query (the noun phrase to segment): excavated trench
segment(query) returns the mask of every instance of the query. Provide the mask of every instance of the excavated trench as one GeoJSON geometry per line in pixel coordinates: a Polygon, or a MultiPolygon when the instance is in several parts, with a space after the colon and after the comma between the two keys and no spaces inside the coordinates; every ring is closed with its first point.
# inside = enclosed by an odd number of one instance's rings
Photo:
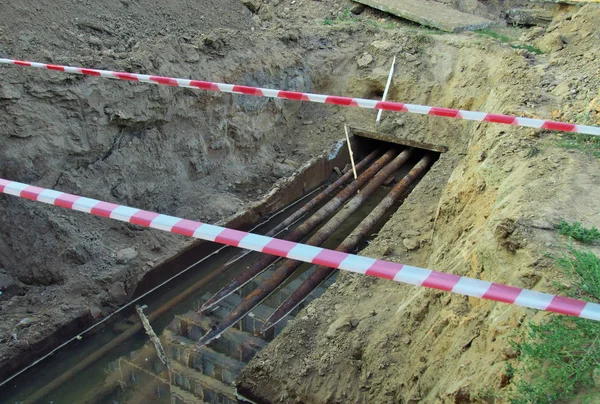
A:
{"type": "MultiPolygon", "coordinates": [[[[555,240],[526,224],[559,215],[576,220],[579,211],[596,205],[553,198],[559,188],[564,195],[588,195],[555,171],[551,157],[573,159],[545,144],[547,132],[507,126],[387,112],[373,137],[374,111],[106,81],[13,69],[3,71],[0,93],[0,177],[183,217],[247,230],[273,216],[254,231],[266,233],[311,197],[280,213],[282,209],[335,179],[348,162],[344,147],[311,160],[343,136],[343,124],[353,127],[354,135],[414,148],[415,156],[325,243],[334,248],[389,190],[434,145],[449,145],[447,154],[435,146],[436,163],[390,219],[381,221],[360,245],[366,255],[472,277],[548,291],[554,275],[539,251],[555,240]],[[514,230],[499,236],[495,229],[508,222],[514,230]]],[[[1,388],[3,402],[26,401],[45,396],[55,402],[168,402],[172,395],[177,402],[229,402],[237,400],[233,382],[246,397],[258,402],[469,402],[482,386],[506,387],[504,351],[509,334],[531,313],[512,307],[345,274],[329,279],[270,334],[262,335],[263,322],[316,270],[304,266],[285,279],[280,288],[207,346],[196,349],[196,341],[226,321],[232,310],[273,273],[272,267],[202,316],[196,310],[234,278],[234,271],[214,271],[236,255],[229,247],[139,301],[172,360],[173,369],[169,377],[130,307],[1,388]],[[297,310],[323,292],[299,316],[297,310]]],[[[65,57],[51,62],[321,93],[373,98],[381,97],[393,55],[399,62],[387,99],[418,104],[546,118],[563,109],[565,96],[582,105],[569,89],[583,84],[576,76],[567,87],[572,62],[597,53],[591,39],[578,39],[580,20],[567,21],[559,54],[538,55],[504,46],[477,34],[429,35],[413,27],[380,28],[352,21],[330,27],[321,23],[324,13],[303,20],[298,1],[283,20],[282,5],[252,31],[220,28],[206,34],[190,29],[184,36],[166,35],[140,39],[122,50],[83,53],[59,38],[51,50],[66,49],[65,57]]],[[[219,246],[2,196],[0,251],[0,381],[152,288],[217,250],[219,246]]],[[[47,60],[45,48],[33,54],[15,41],[7,49],[13,55],[47,60]]],[[[554,32],[526,33],[526,43],[552,43],[554,32]]],[[[375,140],[357,141],[357,160],[376,148],[375,140]]],[[[258,254],[250,254],[236,264],[237,271],[251,265],[258,254]]],[[[578,162],[568,167],[572,177],[587,170],[578,162]]],[[[325,7],[325,2],[306,2],[303,7],[325,7]]],[[[111,34],[92,31],[104,41],[111,34]]]]}
{"type": "MultiPolygon", "coordinates": [[[[233,403],[243,399],[233,387],[244,365],[275,337],[296,314],[334,282],[336,274],[332,274],[318,282],[271,328],[264,330],[267,321],[279,306],[297,291],[307,278],[324,269],[304,264],[278,281],[275,288],[256,304],[248,307],[220,336],[200,348],[197,344],[204,334],[226,322],[226,318],[254,289],[263,285],[278,268],[277,263],[260,270],[255,277],[206,310],[200,308],[212,295],[241,275],[264,257],[256,252],[240,256],[234,248],[222,248],[214,243],[200,242],[147,273],[134,295],[142,298],[135,305],[146,305],[145,310],[170,359],[170,370],[164,365],[143,330],[132,306],[85,334],[83,339],[60,350],[51,357],[12,380],[0,393],[9,402],[35,402],[42,400],[56,403],[79,402],[182,402],[233,403]],[[160,287],[165,280],[185,270],[183,275],[160,287]]],[[[228,221],[227,226],[289,239],[301,229],[306,228],[300,241],[313,240],[329,224],[333,231],[322,235],[322,247],[336,249],[384,201],[380,214],[365,227],[348,252],[360,250],[387,220],[446,148],[424,144],[429,150],[413,147],[415,142],[408,140],[383,141],[385,135],[355,130],[360,136],[351,137],[359,177],[354,181],[345,143],[340,142],[329,152],[311,161],[286,181],[284,185],[249,209],[228,221]],[[389,196],[394,189],[399,189],[392,201],[389,196]],[[342,215],[343,221],[331,220],[342,215]],[[358,206],[354,201],[365,201],[358,206]],[[338,167],[346,167],[342,173],[338,167]]]]}

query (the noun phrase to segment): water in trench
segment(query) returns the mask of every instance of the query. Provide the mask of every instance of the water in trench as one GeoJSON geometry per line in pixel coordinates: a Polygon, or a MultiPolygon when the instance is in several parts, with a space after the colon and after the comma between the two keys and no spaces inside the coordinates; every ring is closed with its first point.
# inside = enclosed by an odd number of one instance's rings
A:
{"type": "MultiPolygon", "coordinates": [[[[147,314],[162,310],[161,315],[150,321],[171,360],[172,369],[169,373],[157,356],[153,346],[140,326],[128,339],[118,339],[140,322],[133,308],[126,310],[82,338],[12,381],[0,393],[7,402],[43,402],[62,403],[85,402],[96,403],[183,402],[235,403],[239,400],[234,385],[240,369],[286,325],[284,320],[270,334],[260,335],[260,327],[274,310],[310,273],[312,267],[305,263],[276,291],[220,338],[206,347],[198,349],[195,343],[212,325],[225,317],[271,270],[266,271],[235,294],[228,297],[208,316],[199,315],[196,311],[200,304],[225,285],[237,274],[258,258],[258,253],[248,254],[234,265],[232,269],[216,276],[211,276],[214,270],[237,254],[238,249],[226,248],[220,252],[208,257],[176,280],[143,298],[138,304],[148,306],[145,310],[147,314]],[[200,287],[193,293],[165,309],[165,305],[192,285],[210,277],[210,281],[200,287]],[[101,356],[85,369],[73,373],[74,366],[101,352],[101,356]],[[60,377],[64,377],[64,383],[57,382],[60,377]]],[[[382,186],[321,246],[334,249],[373,209],[387,194],[395,181],[388,186],[382,186]]],[[[254,232],[264,234],[305,203],[307,199],[275,215],[267,222],[257,228],[254,232]]],[[[397,179],[403,177],[424,153],[418,150],[393,176],[397,179]]],[[[320,295],[334,280],[333,276],[311,294],[306,303],[320,295]]],[[[376,232],[395,209],[390,212],[371,232],[376,232]]]]}

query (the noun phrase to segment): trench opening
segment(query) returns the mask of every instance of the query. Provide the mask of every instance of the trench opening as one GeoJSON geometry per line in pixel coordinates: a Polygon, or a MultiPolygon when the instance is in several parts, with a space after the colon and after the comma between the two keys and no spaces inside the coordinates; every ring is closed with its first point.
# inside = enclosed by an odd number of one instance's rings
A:
{"type": "MultiPolygon", "coordinates": [[[[238,249],[200,241],[149,272],[134,294],[140,295],[186,267],[194,268],[175,280],[145,296],[138,304],[147,306],[145,310],[171,361],[172,369],[170,373],[160,360],[143,330],[132,306],[82,338],[21,375],[0,391],[11,402],[33,402],[42,399],[56,403],[79,402],[189,402],[193,400],[211,403],[232,403],[244,400],[235,390],[235,381],[244,365],[284,329],[286,324],[313,300],[322,295],[335,280],[337,271],[320,283],[279,322],[267,331],[262,330],[270,316],[318,269],[308,263],[300,265],[257,305],[250,309],[218,338],[199,348],[196,344],[206,333],[223,323],[232,310],[275,272],[278,264],[272,265],[204,313],[198,311],[208,299],[263,255],[249,252],[224,271],[215,271],[238,255],[238,249]]],[[[415,177],[384,215],[376,220],[349,253],[359,252],[387,221],[438,158],[442,147],[419,148],[406,144],[399,138],[391,138],[352,128],[351,144],[356,163],[371,155],[380,158],[387,152],[396,157],[403,153],[408,153],[404,163],[392,170],[356,210],[338,225],[320,246],[331,249],[338,247],[408,173],[427,155],[430,160],[424,172],[415,177]]],[[[292,215],[351,169],[346,145],[340,141],[331,151],[292,176],[285,187],[262,203],[238,215],[228,222],[228,226],[265,234],[292,215]],[[273,208],[280,206],[285,201],[286,207],[273,214],[273,208]]],[[[283,238],[294,232],[331,201],[332,197],[348,188],[352,182],[352,178],[275,236],[283,238]]],[[[331,211],[324,222],[346,209],[351,202],[346,201],[331,211]]],[[[304,242],[318,233],[322,227],[322,222],[299,240],[304,242]]],[[[349,200],[360,194],[375,180],[372,176],[349,200]]],[[[359,176],[376,164],[370,162],[359,171],[359,176]]],[[[379,173],[389,165],[390,160],[372,172],[379,173]]]]}

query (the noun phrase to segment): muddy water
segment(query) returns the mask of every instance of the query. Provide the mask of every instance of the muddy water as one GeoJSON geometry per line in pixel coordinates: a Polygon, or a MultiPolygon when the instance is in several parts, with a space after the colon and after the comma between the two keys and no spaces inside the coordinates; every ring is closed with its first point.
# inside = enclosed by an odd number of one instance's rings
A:
{"type": "MultiPolygon", "coordinates": [[[[124,311],[89,334],[85,334],[81,340],[59,351],[52,357],[26,372],[14,380],[0,392],[3,397],[3,402],[28,402],[30,396],[46,385],[122,333],[138,321],[136,312],[132,309],[124,311]]],[[[41,402],[64,403],[80,402],[81,397],[94,390],[111,373],[116,372],[115,363],[120,358],[134,358],[134,353],[147,352],[148,338],[141,329],[122,344],[116,346],[98,361],[44,398],[41,402]]],[[[146,306],[145,312],[150,314],[178,295],[192,284],[206,277],[217,268],[235,256],[239,250],[232,248],[226,248],[219,253],[206,258],[177,279],[143,298],[137,303],[146,306]]],[[[183,314],[195,310],[199,305],[201,297],[216,292],[257,258],[258,254],[252,252],[236,263],[231,270],[217,276],[195,293],[180,301],[152,323],[153,328],[159,336],[173,320],[176,314],[183,314]]],[[[135,380],[124,392],[118,389],[108,396],[94,402],[124,402],[125,396],[130,401],[132,394],[136,397],[145,397],[146,402],[170,402],[167,391],[161,391],[152,380],[135,380]]],[[[389,187],[381,186],[358,211],[342,224],[336,232],[323,246],[334,249],[372,210],[389,193],[389,187]]],[[[270,221],[258,227],[255,232],[264,234],[303,204],[300,203],[274,216],[270,221]]],[[[399,178],[406,174],[418,159],[417,152],[411,160],[395,173],[394,177],[399,178]]],[[[307,264],[302,266],[282,287],[287,286],[311,267],[307,264]]],[[[284,300],[275,293],[262,304],[271,306],[267,309],[272,311],[273,305],[284,300]]],[[[375,233],[385,222],[389,216],[382,220],[371,233],[375,233]]],[[[221,403],[223,396],[214,400],[221,403]]],[[[155,354],[150,350],[149,355],[155,354]]],[[[227,355],[232,353],[222,352],[227,355]]]]}
{"type": "MultiPolygon", "coordinates": [[[[66,347],[9,383],[0,390],[1,401],[14,403],[24,400],[36,391],[115,338],[139,320],[132,306],[93,331],[84,335],[81,340],[66,347]]],[[[110,362],[142,347],[148,341],[145,332],[141,330],[123,344],[117,346],[106,356],[46,398],[43,402],[64,403],[74,403],[82,393],[91,389],[105,376],[105,372],[110,362]]],[[[235,248],[227,247],[219,253],[207,258],[170,283],[141,299],[138,304],[147,306],[145,313],[151,313],[179,294],[190,285],[204,278],[211,272],[237,255],[239,250],[235,248]]],[[[251,253],[236,263],[230,270],[216,277],[198,292],[181,301],[151,324],[158,335],[168,325],[176,313],[184,313],[197,307],[199,297],[206,293],[214,293],[224,286],[238,273],[255,260],[258,254],[251,253]]],[[[266,223],[254,231],[263,235],[302,205],[298,204],[275,215],[266,223]]]]}

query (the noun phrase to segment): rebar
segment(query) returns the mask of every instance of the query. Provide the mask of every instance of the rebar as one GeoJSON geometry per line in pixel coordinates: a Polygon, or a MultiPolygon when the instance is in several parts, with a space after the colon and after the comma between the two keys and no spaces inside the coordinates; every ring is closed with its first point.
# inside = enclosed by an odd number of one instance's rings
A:
{"type": "MultiPolygon", "coordinates": [[[[386,152],[356,179],[310,217],[301,225],[284,238],[289,241],[299,241],[305,237],[340,207],[345,202],[358,191],[360,187],[373,177],[398,153],[392,149],[386,152]]],[[[203,312],[213,307],[222,300],[242,287],[264,271],[270,265],[280,258],[272,255],[264,255],[240,274],[228,284],[202,305],[199,311],[203,312]]]]}
{"type": "MultiPolygon", "coordinates": [[[[242,318],[265,299],[276,289],[301,265],[301,261],[285,260],[281,265],[237,306],[231,312],[224,321],[204,335],[198,342],[198,346],[204,346],[219,336],[242,318]]],[[[343,222],[355,212],[380,185],[409,159],[411,152],[406,150],[401,153],[391,162],[381,169],[377,173],[359,193],[355,196],[332,218],[304,243],[309,245],[318,246],[328,239],[343,222]]]]}
{"type": "MultiPolygon", "coordinates": [[[[415,179],[421,176],[431,162],[431,157],[426,155],[399,181],[382,201],[377,206],[359,225],[338,247],[335,251],[346,252],[351,252],[358,246],[360,242],[396,203],[406,192],[415,179]]],[[[335,269],[322,266],[318,266],[312,274],[285,300],[267,320],[262,329],[263,332],[267,331],[283,319],[297,307],[325,280],[335,272],[335,269]]]]}

